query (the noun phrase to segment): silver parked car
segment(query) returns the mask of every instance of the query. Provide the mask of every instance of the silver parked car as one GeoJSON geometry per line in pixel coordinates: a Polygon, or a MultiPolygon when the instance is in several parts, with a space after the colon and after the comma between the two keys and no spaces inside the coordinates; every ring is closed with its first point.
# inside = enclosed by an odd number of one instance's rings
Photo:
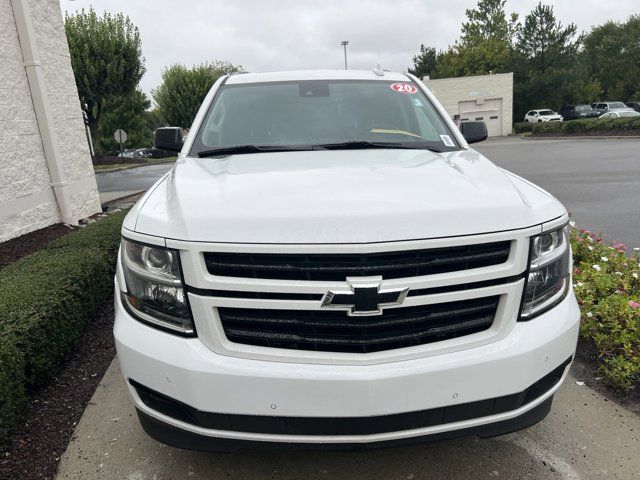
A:
{"type": "Polygon", "coordinates": [[[596,112],[600,116],[605,113],[615,110],[620,111],[633,111],[633,109],[628,107],[622,102],[616,101],[611,102],[598,102],[591,105],[596,112]]]}
{"type": "Polygon", "coordinates": [[[628,110],[615,110],[603,114],[598,118],[610,118],[633,117],[640,117],[640,112],[639,112],[632,110],[626,111],[628,110]]]}

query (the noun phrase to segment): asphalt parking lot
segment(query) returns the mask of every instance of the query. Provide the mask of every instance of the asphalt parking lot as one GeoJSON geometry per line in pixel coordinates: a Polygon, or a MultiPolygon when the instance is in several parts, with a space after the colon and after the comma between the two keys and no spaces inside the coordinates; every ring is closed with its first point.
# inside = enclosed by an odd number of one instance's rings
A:
{"type": "Polygon", "coordinates": [[[579,227],[605,232],[611,239],[624,243],[629,247],[640,247],[640,139],[599,139],[525,140],[515,137],[503,137],[478,144],[474,147],[497,164],[543,187],[559,199],[569,211],[579,227]]]}
{"type": "MultiPolygon", "coordinates": [[[[597,231],[602,230],[611,238],[630,247],[640,247],[640,139],[611,140],[599,139],[527,140],[512,136],[493,139],[474,145],[476,149],[490,158],[497,164],[545,188],[563,202],[579,226],[597,231]]],[[[147,190],[163,173],[170,169],[172,164],[160,164],[128,170],[98,174],[97,180],[100,193],[147,190]]]]}

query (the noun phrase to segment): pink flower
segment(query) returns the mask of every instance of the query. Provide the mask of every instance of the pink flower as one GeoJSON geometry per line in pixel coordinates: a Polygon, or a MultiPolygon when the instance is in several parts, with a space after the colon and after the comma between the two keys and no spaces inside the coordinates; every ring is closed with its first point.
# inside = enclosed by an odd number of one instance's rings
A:
{"type": "Polygon", "coordinates": [[[632,300],[628,302],[630,306],[630,307],[635,309],[640,308],[640,303],[632,300]]]}

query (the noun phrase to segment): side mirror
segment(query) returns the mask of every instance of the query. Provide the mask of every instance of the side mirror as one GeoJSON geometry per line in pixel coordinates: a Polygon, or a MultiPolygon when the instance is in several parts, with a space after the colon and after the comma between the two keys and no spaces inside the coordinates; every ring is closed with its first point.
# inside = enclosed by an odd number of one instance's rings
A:
{"type": "Polygon", "coordinates": [[[179,127],[163,127],[155,130],[154,137],[154,146],[156,149],[160,149],[177,152],[180,152],[184,143],[182,135],[182,129],[179,127]]]}
{"type": "Polygon", "coordinates": [[[465,139],[469,144],[481,142],[487,139],[488,135],[487,127],[484,121],[467,121],[461,122],[459,128],[462,134],[465,139]]]}

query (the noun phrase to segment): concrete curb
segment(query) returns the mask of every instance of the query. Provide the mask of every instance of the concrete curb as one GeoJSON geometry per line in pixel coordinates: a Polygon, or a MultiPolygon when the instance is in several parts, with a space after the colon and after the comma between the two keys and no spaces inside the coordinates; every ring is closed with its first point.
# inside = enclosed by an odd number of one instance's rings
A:
{"type": "Polygon", "coordinates": [[[101,205],[109,204],[115,202],[120,201],[129,197],[138,196],[144,193],[147,190],[135,190],[133,191],[124,191],[104,192],[100,192],[100,201],[101,205]]]}
{"type": "Polygon", "coordinates": [[[575,136],[571,135],[563,136],[525,136],[521,135],[520,138],[526,140],[571,140],[575,139],[582,140],[622,140],[627,139],[632,140],[636,140],[640,139],[640,135],[618,136],[575,136]]]}
{"type": "Polygon", "coordinates": [[[97,175],[104,173],[110,173],[125,170],[135,169],[135,168],[172,163],[173,163],[177,160],[173,160],[163,161],[158,162],[154,162],[139,164],[132,164],[126,165],[126,164],[121,167],[116,167],[108,169],[100,170],[95,170],[94,168],[94,173],[97,175]]]}

